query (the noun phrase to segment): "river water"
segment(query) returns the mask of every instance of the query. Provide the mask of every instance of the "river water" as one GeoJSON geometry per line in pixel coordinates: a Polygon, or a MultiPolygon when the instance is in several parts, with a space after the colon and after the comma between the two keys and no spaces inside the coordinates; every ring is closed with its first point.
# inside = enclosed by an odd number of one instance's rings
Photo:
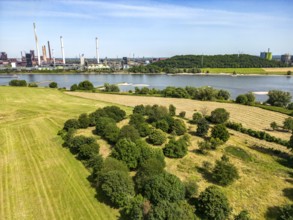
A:
{"type": "MultiPolygon", "coordinates": [[[[227,90],[231,93],[231,97],[234,98],[241,94],[248,92],[266,92],[273,89],[287,91],[293,95],[293,76],[246,76],[241,75],[236,76],[224,75],[157,75],[131,74],[101,74],[97,75],[89,74],[57,74],[53,75],[47,74],[20,74],[18,79],[22,79],[28,82],[36,82],[40,83],[39,86],[48,86],[50,81],[54,81],[58,83],[58,87],[64,87],[69,88],[73,84],[77,84],[82,81],[87,80],[91,81],[96,86],[100,86],[106,83],[115,84],[119,83],[119,86],[122,91],[134,90],[136,86],[140,87],[147,86],[151,88],[163,89],[168,86],[182,87],[189,86],[197,87],[206,86],[210,86],[217,89],[223,89],[227,90]]],[[[0,85],[7,85],[12,78],[4,78],[0,77],[0,85]]],[[[257,101],[264,101],[267,99],[267,95],[256,95],[257,101]]]]}

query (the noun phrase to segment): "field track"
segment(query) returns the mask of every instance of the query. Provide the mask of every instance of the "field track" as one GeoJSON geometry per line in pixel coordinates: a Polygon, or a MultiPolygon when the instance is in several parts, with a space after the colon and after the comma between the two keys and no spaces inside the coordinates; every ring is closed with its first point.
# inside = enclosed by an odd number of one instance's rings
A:
{"type": "Polygon", "coordinates": [[[106,105],[103,103],[76,98],[65,95],[57,90],[21,88],[0,87],[0,197],[0,219],[6,220],[17,219],[15,220],[32,219],[46,219],[50,220],[59,219],[96,219],[100,220],[109,219],[117,219],[118,211],[113,209],[98,201],[95,197],[96,192],[87,180],[89,173],[79,161],[66,149],[61,147],[62,142],[61,138],[57,136],[57,132],[61,128],[64,121],[71,117],[77,117],[79,113],[95,110],[97,107],[106,105]]]}

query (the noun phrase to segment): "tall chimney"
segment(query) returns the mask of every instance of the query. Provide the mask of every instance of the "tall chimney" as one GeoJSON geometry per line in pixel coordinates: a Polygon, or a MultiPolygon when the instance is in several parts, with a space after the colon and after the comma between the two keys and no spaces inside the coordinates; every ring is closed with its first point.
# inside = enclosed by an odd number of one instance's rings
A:
{"type": "Polygon", "coordinates": [[[96,52],[97,64],[99,64],[99,58],[98,45],[98,39],[96,36],[96,52]]]}
{"type": "Polygon", "coordinates": [[[60,36],[61,48],[62,55],[63,61],[64,66],[66,63],[65,62],[65,58],[64,49],[63,40],[62,36],[60,36]]]}
{"type": "Polygon", "coordinates": [[[43,58],[44,62],[47,62],[46,47],[44,44],[43,49],[43,58]]]}
{"type": "Polygon", "coordinates": [[[40,57],[40,53],[39,49],[38,40],[36,32],[36,27],[35,23],[33,23],[34,31],[36,46],[38,59],[38,63],[39,67],[41,63],[40,60],[41,62],[40,57]]]}
{"type": "Polygon", "coordinates": [[[51,56],[50,42],[48,40],[48,48],[49,58],[50,62],[52,57],[51,56]]]}

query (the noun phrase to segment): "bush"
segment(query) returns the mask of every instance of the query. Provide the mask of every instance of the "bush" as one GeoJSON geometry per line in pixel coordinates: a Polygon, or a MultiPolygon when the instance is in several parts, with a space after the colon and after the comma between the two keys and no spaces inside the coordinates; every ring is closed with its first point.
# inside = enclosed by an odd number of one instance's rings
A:
{"type": "Polygon", "coordinates": [[[27,86],[27,82],[24,80],[11,80],[9,83],[10,87],[11,86],[26,87],[27,86]]]}
{"type": "Polygon", "coordinates": [[[168,173],[161,173],[163,174],[156,175],[152,177],[152,178],[148,180],[144,187],[144,193],[143,191],[144,196],[150,200],[153,204],[157,204],[163,200],[171,202],[175,202],[184,199],[185,192],[185,188],[183,184],[178,177],[168,173]]]}
{"type": "Polygon", "coordinates": [[[73,84],[70,88],[71,91],[75,91],[78,90],[78,85],[77,84],[73,84]]]}
{"type": "Polygon", "coordinates": [[[199,187],[196,180],[192,179],[188,179],[185,183],[184,181],[185,189],[185,196],[187,199],[194,198],[198,193],[198,189],[199,187]]]}
{"type": "Polygon", "coordinates": [[[50,88],[58,88],[58,84],[55,82],[51,82],[49,85],[50,88]]]}
{"type": "Polygon", "coordinates": [[[186,113],[187,112],[183,111],[179,113],[179,117],[184,118],[186,114],[186,113]]]}
{"type": "Polygon", "coordinates": [[[270,90],[268,94],[269,98],[266,102],[269,104],[273,106],[286,107],[291,101],[292,97],[290,93],[278,90],[270,90]]]}
{"type": "Polygon", "coordinates": [[[279,208],[279,215],[277,219],[278,220],[292,220],[293,218],[293,204],[289,205],[286,205],[279,208]]]}
{"type": "Polygon", "coordinates": [[[203,154],[207,154],[210,149],[211,151],[211,143],[209,141],[205,140],[205,141],[198,142],[199,152],[203,154]]]}
{"type": "Polygon", "coordinates": [[[131,115],[130,116],[129,124],[135,126],[133,127],[138,128],[141,124],[145,123],[145,119],[142,114],[135,113],[131,115]]]}
{"type": "Polygon", "coordinates": [[[93,84],[89,81],[87,80],[83,81],[78,84],[78,89],[81,90],[93,90],[94,88],[93,84]]]}
{"type": "Polygon", "coordinates": [[[288,143],[288,146],[287,146],[292,152],[293,148],[293,134],[292,134],[288,143]]]}
{"type": "Polygon", "coordinates": [[[163,150],[165,156],[172,158],[180,158],[184,157],[187,153],[188,148],[188,142],[186,139],[182,138],[176,141],[173,137],[166,145],[163,150]]]}
{"type": "Polygon", "coordinates": [[[288,104],[287,108],[290,110],[293,110],[293,102],[289,103],[291,104],[288,104]]]}
{"type": "Polygon", "coordinates": [[[125,139],[120,139],[116,144],[113,150],[111,156],[119,160],[120,160],[124,161],[127,165],[129,169],[136,169],[137,166],[140,158],[140,154],[141,154],[140,150],[136,145],[135,143],[134,143],[130,140],[123,138],[125,139]]]}
{"type": "Polygon", "coordinates": [[[160,129],[165,132],[168,132],[169,128],[169,124],[168,123],[165,119],[163,119],[159,120],[159,121],[155,123],[156,128],[159,129],[160,129]]]}
{"type": "Polygon", "coordinates": [[[151,144],[156,145],[162,145],[166,140],[167,139],[166,136],[162,130],[158,129],[153,129],[153,130],[150,134],[148,140],[151,144]]]}
{"type": "Polygon", "coordinates": [[[235,216],[234,220],[251,220],[251,219],[249,215],[248,211],[244,210],[242,211],[236,216],[235,216]]]}
{"type": "Polygon", "coordinates": [[[137,129],[135,128],[131,125],[126,125],[122,127],[120,131],[119,138],[120,139],[124,138],[128,139],[133,142],[134,142],[138,139],[140,139],[140,135],[137,129]]]}
{"type": "Polygon", "coordinates": [[[99,154],[99,145],[96,143],[93,143],[89,144],[84,144],[80,146],[79,151],[78,158],[81,160],[88,160],[92,157],[98,154],[99,154]]]}
{"type": "Polygon", "coordinates": [[[173,124],[171,128],[171,132],[173,132],[177,135],[183,135],[186,131],[187,130],[185,125],[184,121],[183,121],[179,119],[175,119],[173,124]]]}
{"type": "Polygon", "coordinates": [[[203,118],[202,114],[198,112],[195,112],[192,117],[192,121],[191,119],[190,123],[195,124],[197,124],[199,120],[203,118]]]}
{"type": "Polygon", "coordinates": [[[77,129],[79,128],[79,124],[78,120],[74,119],[68,119],[64,124],[64,128],[63,128],[64,130],[69,131],[69,129],[77,129]]]}
{"type": "Polygon", "coordinates": [[[209,186],[206,190],[201,193],[198,199],[198,201],[196,205],[196,208],[198,212],[204,219],[225,220],[227,219],[231,212],[231,209],[227,198],[221,191],[218,187],[214,186],[209,186]]]}
{"type": "Polygon", "coordinates": [[[144,198],[139,194],[130,200],[130,201],[120,212],[123,219],[128,219],[143,220],[144,218],[144,203],[146,202],[144,198]]]}
{"type": "Polygon", "coordinates": [[[94,138],[90,137],[86,137],[82,135],[80,135],[78,136],[72,137],[72,138],[68,140],[67,144],[70,149],[72,153],[79,153],[80,149],[81,146],[86,144],[89,145],[90,145],[97,142],[96,141],[94,138]]]}
{"type": "Polygon", "coordinates": [[[98,119],[97,117],[95,124],[96,122],[96,128],[95,130],[96,134],[103,136],[104,134],[105,127],[109,124],[116,124],[115,120],[111,118],[107,117],[99,117],[98,119]]]}
{"type": "Polygon", "coordinates": [[[211,122],[216,124],[220,124],[224,123],[229,119],[230,113],[228,112],[223,108],[219,108],[215,109],[215,110],[211,112],[210,120],[211,122]]]}
{"type": "Polygon", "coordinates": [[[225,186],[229,185],[237,179],[239,178],[239,175],[237,169],[234,165],[229,162],[229,158],[225,156],[222,156],[221,160],[217,160],[212,175],[213,179],[219,184],[225,186]]]}
{"type": "Polygon", "coordinates": [[[125,206],[134,195],[134,185],[131,179],[127,173],[119,171],[112,171],[105,173],[102,177],[101,189],[103,193],[114,205],[118,207],[122,207],[125,206]]]}
{"type": "Polygon", "coordinates": [[[138,148],[140,148],[141,152],[141,155],[139,161],[139,165],[143,164],[145,161],[152,158],[157,160],[161,162],[164,167],[165,165],[165,160],[164,162],[165,157],[162,151],[162,149],[158,148],[159,149],[151,147],[144,141],[146,140],[140,139],[135,142],[138,148]]]}
{"type": "Polygon", "coordinates": [[[34,83],[30,83],[29,82],[28,87],[38,87],[38,84],[37,84],[33,82],[34,83]]]}
{"type": "Polygon", "coordinates": [[[270,126],[272,129],[273,130],[277,130],[278,128],[278,126],[276,122],[272,122],[270,125],[270,126]]]}
{"type": "Polygon", "coordinates": [[[213,137],[214,139],[218,139],[217,138],[224,142],[227,142],[230,136],[228,130],[227,130],[225,125],[223,124],[217,124],[219,125],[215,125],[212,129],[211,133],[211,137],[213,137]]]}
{"type": "Polygon", "coordinates": [[[283,123],[283,128],[286,130],[293,132],[293,118],[289,117],[290,118],[286,118],[283,123]]]}
{"type": "Polygon", "coordinates": [[[80,128],[88,128],[90,123],[90,120],[87,114],[85,113],[84,113],[80,115],[78,119],[79,127],[80,128]]]}
{"type": "Polygon", "coordinates": [[[108,173],[108,172],[112,171],[116,171],[123,172],[127,174],[128,174],[129,170],[125,162],[118,160],[112,157],[107,157],[104,162],[102,170],[101,169],[102,174],[108,173]]]}
{"type": "Polygon", "coordinates": [[[209,125],[208,121],[204,118],[198,120],[196,134],[199,136],[203,137],[207,135],[209,129],[209,125]]]}
{"type": "Polygon", "coordinates": [[[147,136],[151,133],[152,129],[151,128],[147,123],[145,123],[141,124],[138,128],[138,131],[141,137],[145,137],[147,136]]]}
{"type": "Polygon", "coordinates": [[[120,92],[120,90],[118,86],[114,84],[105,83],[104,86],[105,90],[103,91],[108,92],[120,92]]]}
{"type": "Polygon", "coordinates": [[[106,125],[104,131],[103,130],[103,135],[104,139],[105,139],[111,144],[115,144],[118,139],[120,133],[120,129],[118,128],[116,124],[111,123],[106,125]]]}
{"type": "Polygon", "coordinates": [[[216,98],[220,100],[229,100],[230,97],[230,93],[228,91],[224,90],[219,90],[216,98]]]}
{"type": "Polygon", "coordinates": [[[244,104],[244,105],[248,103],[248,99],[246,95],[240,94],[242,95],[237,96],[236,101],[236,103],[243,104],[244,104]]]}
{"type": "Polygon", "coordinates": [[[144,115],[145,113],[145,109],[144,105],[138,105],[136,106],[135,106],[133,110],[133,114],[140,114],[144,115]]]}
{"type": "Polygon", "coordinates": [[[126,114],[126,112],[118,107],[116,106],[107,106],[103,108],[103,110],[107,115],[108,117],[113,118],[116,122],[120,122],[121,121],[125,118],[126,114]]]}
{"type": "Polygon", "coordinates": [[[169,113],[166,107],[163,106],[153,105],[149,111],[146,111],[146,112],[148,116],[148,120],[150,123],[155,122],[156,122],[167,117],[168,115],[169,117],[169,113]]]}
{"type": "Polygon", "coordinates": [[[169,104],[169,112],[170,116],[175,116],[176,114],[176,107],[175,106],[171,104],[170,106],[169,104]]]}

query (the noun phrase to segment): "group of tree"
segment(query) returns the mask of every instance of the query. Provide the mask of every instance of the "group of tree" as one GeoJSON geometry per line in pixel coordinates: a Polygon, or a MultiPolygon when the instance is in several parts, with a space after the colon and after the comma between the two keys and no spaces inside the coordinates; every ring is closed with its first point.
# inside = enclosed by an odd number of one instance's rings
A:
{"type": "Polygon", "coordinates": [[[279,128],[283,128],[281,129],[289,132],[292,132],[293,134],[293,118],[291,117],[286,118],[283,122],[283,126],[278,125],[275,121],[270,124],[270,126],[272,129],[273,130],[278,130],[279,128]]]}
{"type": "Polygon", "coordinates": [[[25,87],[27,86],[27,84],[26,80],[11,80],[9,83],[10,86],[25,87]]]}
{"type": "Polygon", "coordinates": [[[118,86],[119,85],[106,83],[104,85],[104,91],[107,92],[120,92],[120,90],[118,86]]]}
{"type": "Polygon", "coordinates": [[[253,105],[255,102],[255,95],[252,93],[251,92],[244,94],[239,94],[241,95],[237,96],[235,102],[236,100],[236,103],[247,105],[253,105]]]}
{"type": "Polygon", "coordinates": [[[86,80],[81,82],[77,85],[78,84],[73,84],[70,88],[71,91],[82,90],[84,90],[89,91],[94,90],[94,86],[90,81],[86,80]]]}
{"type": "Polygon", "coordinates": [[[268,96],[269,96],[268,100],[265,102],[273,106],[284,107],[290,109],[292,109],[293,104],[291,103],[290,103],[292,99],[291,93],[278,90],[272,90],[268,92],[268,96]]]}

